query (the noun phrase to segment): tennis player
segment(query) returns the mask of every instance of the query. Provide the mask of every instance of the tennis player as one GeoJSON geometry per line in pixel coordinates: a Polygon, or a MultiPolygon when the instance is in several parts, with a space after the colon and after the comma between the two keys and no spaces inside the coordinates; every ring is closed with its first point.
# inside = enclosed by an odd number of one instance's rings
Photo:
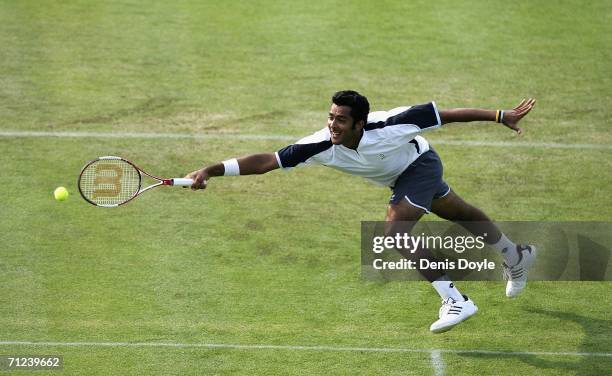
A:
{"type": "MultiPolygon", "coordinates": [[[[535,99],[525,99],[511,110],[491,110],[471,108],[439,109],[435,102],[383,111],[370,112],[368,99],[355,91],[338,91],[333,95],[326,128],[272,153],[260,153],[227,160],[195,171],[185,177],[195,180],[191,189],[204,189],[211,177],[262,174],[280,168],[288,169],[299,165],[319,164],[362,177],[392,190],[387,210],[386,221],[386,235],[409,231],[413,225],[406,226],[407,221],[414,224],[425,214],[432,212],[442,218],[459,223],[476,236],[483,236],[486,242],[502,254],[507,297],[515,297],[526,287],[527,273],[536,256],[536,247],[515,244],[502,233],[483,211],[466,202],[453,191],[443,179],[443,168],[439,156],[421,134],[450,123],[486,121],[499,123],[520,134],[519,121],[534,108],[535,99]]],[[[453,282],[442,271],[434,269],[419,270],[443,299],[438,318],[429,329],[435,333],[445,332],[479,311],[473,301],[459,291],[453,282]]],[[[428,249],[420,249],[414,254],[403,254],[408,257],[436,259],[428,249]]]]}

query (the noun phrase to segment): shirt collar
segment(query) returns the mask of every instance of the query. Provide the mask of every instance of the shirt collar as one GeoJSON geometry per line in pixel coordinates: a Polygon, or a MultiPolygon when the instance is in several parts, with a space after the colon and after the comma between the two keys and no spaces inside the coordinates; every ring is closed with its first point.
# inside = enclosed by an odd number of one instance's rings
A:
{"type": "Polygon", "coordinates": [[[345,146],[341,144],[335,146],[340,146],[345,149],[348,150],[350,150],[358,152],[363,149],[363,148],[367,143],[368,140],[366,135],[366,131],[362,129],[362,133],[360,138],[356,149],[352,149],[345,146]]]}
{"type": "Polygon", "coordinates": [[[367,141],[366,131],[362,129],[362,133],[356,149],[357,151],[362,150],[365,145],[366,145],[368,140],[367,141]]]}

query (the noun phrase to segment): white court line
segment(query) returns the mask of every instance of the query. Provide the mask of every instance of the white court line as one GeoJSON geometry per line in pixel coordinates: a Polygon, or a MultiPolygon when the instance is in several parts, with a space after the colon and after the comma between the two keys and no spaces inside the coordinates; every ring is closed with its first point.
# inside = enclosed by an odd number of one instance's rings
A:
{"type": "MultiPolygon", "coordinates": [[[[280,135],[276,135],[217,133],[203,133],[195,134],[173,133],[119,132],[87,132],[65,131],[52,132],[50,131],[24,131],[0,130],[0,137],[5,137],[74,138],[118,138],[155,139],[181,139],[204,140],[225,140],[229,139],[238,140],[268,140],[297,141],[300,137],[296,136],[280,135]]],[[[431,144],[438,145],[475,146],[500,147],[511,147],[557,149],[599,149],[612,150],[612,145],[604,144],[574,144],[542,142],[532,142],[482,141],[459,140],[433,140],[431,144]]]]}
{"type": "Polygon", "coordinates": [[[431,362],[433,366],[435,376],[444,376],[444,371],[445,369],[444,364],[440,350],[432,350],[430,354],[431,362]]]}
{"type": "Polygon", "coordinates": [[[210,343],[185,343],[163,342],[54,342],[20,341],[0,341],[0,346],[30,346],[53,347],[160,347],[183,348],[231,349],[250,350],[281,350],[298,351],[302,350],[309,351],[335,351],[358,352],[406,353],[420,353],[433,354],[431,352],[455,354],[469,354],[492,355],[515,356],[557,356],[612,357],[612,353],[574,352],[549,352],[527,351],[498,351],[471,349],[460,350],[456,349],[423,349],[401,348],[355,347],[325,346],[274,345],[258,344],[232,344],[210,343]]]}

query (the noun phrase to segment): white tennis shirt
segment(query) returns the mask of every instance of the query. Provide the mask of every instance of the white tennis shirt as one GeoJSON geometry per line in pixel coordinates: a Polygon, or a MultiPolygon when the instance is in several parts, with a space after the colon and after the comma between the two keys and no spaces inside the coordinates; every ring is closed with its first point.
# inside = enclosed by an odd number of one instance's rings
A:
{"type": "Polygon", "coordinates": [[[289,168],[303,164],[307,165],[318,164],[333,168],[354,175],[360,176],[382,186],[392,186],[399,175],[422,154],[429,150],[429,144],[426,139],[418,135],[424,131],[434,129],[441,126],[440,116],[434,101],[430,103],[408,107],[400,107],[387,111],[369,112],[367,123],[364,127],[363,135],[356,149],[351,149],[344,146],[332,144],[330,131],[327,127],[288,146],[276,152],[277,161],[282,168],[289,168]]]}

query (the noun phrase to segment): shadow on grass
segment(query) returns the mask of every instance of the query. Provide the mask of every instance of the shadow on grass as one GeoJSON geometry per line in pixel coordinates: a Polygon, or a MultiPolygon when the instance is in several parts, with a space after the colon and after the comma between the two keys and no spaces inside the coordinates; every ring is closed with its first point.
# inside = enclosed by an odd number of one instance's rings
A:
{"type": "MultiPolygon", "coordinates": [[[[557,370],[559,374],[592,375],[601,375],[610,374],[612,367],[612,357],[600,356],[578,355],[553,355],[510,354],[490,354],[458,353],[462,356],[481,359],[519,359],[523,362],[539,369],[557,370]]],[[[612,325],[612,320],[603,320],[590,318],[572,313],[556,311],[550,311],[539,309],[527,309],[529,313],[545,315],[566,321],[570,321],[578,324],[582,326],[585,335],[584,341],[577,352],[580,353],[603,353],[610,352],[610,347],[601,348],[602,342],[609,341],[612,325]]],[[[542,342],[546,342],[548,338],[541,338],[542,342]]]]}

